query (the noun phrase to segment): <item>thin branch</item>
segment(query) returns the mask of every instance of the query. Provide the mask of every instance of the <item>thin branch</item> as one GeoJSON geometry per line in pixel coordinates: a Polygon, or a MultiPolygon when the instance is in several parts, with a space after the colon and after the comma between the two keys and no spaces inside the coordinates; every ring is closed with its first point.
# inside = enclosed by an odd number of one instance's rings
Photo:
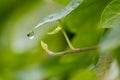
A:
{"type": "Polygon", "coordinates": [[[63,29],[62,32],[70,48],[70,49],[74,50],[74,48],[71,43],[67,35],[63,29]]]}
{"type": "Polygon", "coordinates": [[[56,55],[62,55],[69,54],[73,54],[79,52],[83,52],[93,50],[98,49],[98,46],[90,46],[92,47],[80,48],[76,48],[72,50],[69,50],[65,51],[56,53],[56,55]]]}
{"type": "Polygon", "coordinates": [[[60,52],[54,52],[48,49],[48,45],[42,41],[41,42],[41,46],[48,54],[53,55],[59,55],[72,54],[79,52],[83,52],[93,50],[98,49],[98,45],[96,46],[92,46],[84,48],[75,48],[71,50],[68,50],[60,52]]]}
{"type": "Polygon", "coordinates": [[[74,48],[69,39],[66,33],[63,29],[62,21],[60,20],[58,20],[58,26],[61,27],[62,32],[68,44],[68,46],[71,47],[69,48],[73,50],[74,48]]]}

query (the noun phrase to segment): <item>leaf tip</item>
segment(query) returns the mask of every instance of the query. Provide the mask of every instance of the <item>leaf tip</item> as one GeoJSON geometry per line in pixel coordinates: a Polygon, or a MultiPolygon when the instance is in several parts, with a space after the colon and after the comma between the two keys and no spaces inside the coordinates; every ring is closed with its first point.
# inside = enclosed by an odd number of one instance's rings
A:
{"type": "Polygon", "coordinates": [[[47,33],[50,35],[58,33],[61,29],[62,28],[58,26],[58,27],[53,30],[54,31],[47,33]]]}

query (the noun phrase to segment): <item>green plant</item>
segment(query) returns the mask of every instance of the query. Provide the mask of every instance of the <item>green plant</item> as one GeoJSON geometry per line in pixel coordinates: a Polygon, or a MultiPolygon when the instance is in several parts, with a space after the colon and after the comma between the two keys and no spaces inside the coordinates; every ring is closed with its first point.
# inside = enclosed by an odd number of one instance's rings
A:
{"type": "Polygon", "coordinates": [[[120,63],[120,59],[119,55],[120,49],[120,31],[119,27],[120,23],[119,24],[120,18],[120,0],[0,0],[0,80],[120,80],[120,71],[119,67],[120,63]]]}
{"type": "MultiPolygon", "coordinates": [[[[101,39],[101,41],[99,40],[97,45],[99,46],[94,46],[86,48],[74,48],[69,39],[66,33],[63,28],[63,24],[61,20],[66,17],[73,14],[74,15],[75,13],[73,12],[77,12],[77,11],[80,7],[81,11],[81,15],[82,13],[82,9],[84,11],[84,7],[88,6],[92,6],[90,4],[96,5],[94,3],[95,0],[91,1],[83,0],[73,0],[64,10],[58,13],[54,14],[51,15],[44,19],[36,26],[35,25],[35,29],[44,24],[48,22],[58,21],[58,27],[56,29],[49,33],[47,34],[55,34],[59,32],[59,31],[63,31],[62,32],[71,50],[60,52],[54,52],[48,49],[48,45],[42,41],[41,40],[41,45],[42,47],[48,54],[53,55],[72,54],[78,52],[82,52],[97,49],[99,49],[100,53],[100,56],[98,61],[97,66],[99,69],[99,73],[98,75],[101,80],[106,79],[105,76],[104,76],[108,68],[110,68],[110,64],[112,63],[113,58],[110,56],[112,55],[111,53],[118,45],[119,47],[119,39],[120,41],[119,34],[119,27],[120,5],[120,1],[118,0],[112,0],[114,1],[109,0],[101,2],[103,4],[104,2],[109,3],[106,5],[105,3],[104,7],[99,6],[98,10],[99,9],[102,9],[99,11],[96,9],[98,12],[98,14],[91,15],[90,17],[97,15],[95,19],[97,19],[97,22],[93,22],[93,24],[99,23],[99,25],[94,25],[94,26],[99,28],[100,30],[104,30],[99,32],[99,33],[103,35],[98,39],[101,39]],[[109,30],[109,31],[106,31],[106,27],[109,30]],[[101,33],[104,32],[106,32],[105,33],[101,33]],[[104,28],[105,30],[102,29],[104,28]],[[113,29],[110,29],[111,28],[113,29]],[[106,33],[107,32],[107,35],[106,33]]],[[[77,33],[76,32],[80,30],[75,30],[80,28],[75,27],[75,29],[71,27],[67,28],[72,32],[74,33],[79,34],[79,32],[77,33]]],[[[32,37],[29,35],[33,33],[33,31],[28,34],[28,37],[32,37]]],[[[96,29],[95,33],[95,35],[97,31],[96,29]]],[[[68,24],[72,24],[72,21],[71,23],[68,24]]],[[[79,40],[78,38],[77,42],[79,40]]],[[[83,12],[83,16],[84,14],[83,12]]],[[[67,20],[66,18],[65,20],[67,20]]],[[[90,22],[89,20],[88,22],[90,22]]],[[[82,25],[81,27],[83,27],[82,25]]],[[[93,29],[92,27],[91,29],[93,29]]],[[[80,37],[79,35],[78,37],[80,37]]],[[[88,13],[89,15],[89,12],[88,13]]]]}

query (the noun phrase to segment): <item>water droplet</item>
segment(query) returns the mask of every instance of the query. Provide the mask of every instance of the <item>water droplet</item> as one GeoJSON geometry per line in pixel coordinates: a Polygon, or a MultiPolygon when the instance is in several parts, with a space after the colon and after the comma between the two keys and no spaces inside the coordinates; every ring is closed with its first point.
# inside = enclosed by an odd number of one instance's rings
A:
{"type": "Polygon", "coordinates": [[[33,39],[34,37],[34,32],[33,31],[29,33],[28,32],[27,36],[29,39],[33,39]]]}

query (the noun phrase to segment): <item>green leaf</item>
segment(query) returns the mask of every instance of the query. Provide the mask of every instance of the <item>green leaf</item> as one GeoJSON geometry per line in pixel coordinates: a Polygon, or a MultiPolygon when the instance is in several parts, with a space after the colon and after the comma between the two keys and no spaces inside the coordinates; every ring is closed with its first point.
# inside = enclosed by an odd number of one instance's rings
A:
{"type": "Polygon", "coordinates": [[[63,5],[67,5],[71,0],[63,0],[65,1],[61,0],[53,0],[63,5]]]}
{"type": "Polygon", "coordinates": [[[120,19],[120,0],[113,0],[104,10],[102,14],[100,25],[100,27],[105,28],[109,28],[116,27],[116,26],[120,25],[120,21],[119,23],[120,19]]]}
{"type": "Polygon", "coordinates": [[[120,51],[120,46],[114,50],[115,56],[118,62],[118,63],[120,67],[120,56],[119,55],[120,51]]]}
{"type": "Polygon", "coordinates": [[[96,30],[98,26],[100,20],[101,14],[103,10],[106,6],[111,0],[84,0],[84,1],[78,8],[65,18],[66,23],[67,27],[71,32],[76,33],[80,33],[81,31],[84,32],[85,33],[84,31],[86,31],[86,33],[87,35],[87,31],[86,30],[83,30],[82,31],[82,27],[90,27],[88,28],[92,30],[95,26],[96,30]]]}
{"type": "Polygon", "coordinates": [[[76,47],[84,47],[98,44],[100,38],[102,33],[102,31],[99,27],[98,29],[98,25],[100,18],[100,16],[104,8],[108,3],[110,1],[106,0],[108,1],[102,0],[100,1],[96,0],[93,0],[86,2],[80,6],[72,13],[66,17],[66,24],[69,31],[76,34],[74,37],[73,41],[73,45],[76,47]],[[81,7],[82,6],[84,7],[81,7]]]}
{"type": "Polygon", "coordinates": [[[120,27],[116,27],[114,28],[107,32],[108,33],[104,36],[102,42],[101,40],[100,48],[101,52],[109,51],[110,49],[110,51],[115,48],[117,48],[120,44],[120,27]]]}
{"type": "MultiPolygon", "coordinates": [[[[98,25],[100,18],[101,14],[105,6],[108,4],[109,0],[91,0],[89,1],[84,1],[82,5],[81,3],[81,7],[80,5],[76,10],[66,17],[65,21],[67,28],[69,31],[70,32],[74,33],[75,35],[72,39],[73,46],[76,47],[84,47],[93,45],[97,45],[99,43],[102,33],[102,31],[99,27],[98,29],[98,25]]],[[[79,53],[77,53],[73,55],[66,55],[61,58],[61,62],[68,63],[72,63],[72,62],[74,63],[78,61],[79,61],[79,63],[83,66],[89,66],[87,65],[94,63],[92,64],[96,63],[96,60],[98,55],[98,51],[96,50],[94,51],[90,51],[79,53]]]]}
{"type": "Polygon", "coordinates": [[[61,31],[61,27],[58,26],[58,27],[53,30],[54,31],[47,33],[51,35],[54,34],[59,33],[57,32],[61,31]]]}
{"type": "Polygon", "coordinates": [[[41,42],[41,46],[44,50],[48,50],[48,45],[42,41],[41,42]]]}
{"type": "Polygon", "coordinates": [[[72,1],[67,5],[65,9],[64,9],[60,12],[52,14],[43,19],[39,24],[34,27],[37,28],[46,23],[55,21],[61,19],[66,16],[79,6],[84,0],[74,0],[72,1]]]}
{"type": "Polygon", "coordinates": [[[96,76],[94,72],[88,69],[83,69],[85,70],[80,70],[74,71],[76,72],[72,74],[70,80],[97,80],[96,76]],[[87,75],[87,76],[86,77],[86,75],[87,75]]]}
{"type": "Polygon", "coordinates": [[[41,41],[41,46],[47,53],[51,55],[55,55],[56,53],[53,52],[48,49],[48,46],[45,42],[41,41]]]}

